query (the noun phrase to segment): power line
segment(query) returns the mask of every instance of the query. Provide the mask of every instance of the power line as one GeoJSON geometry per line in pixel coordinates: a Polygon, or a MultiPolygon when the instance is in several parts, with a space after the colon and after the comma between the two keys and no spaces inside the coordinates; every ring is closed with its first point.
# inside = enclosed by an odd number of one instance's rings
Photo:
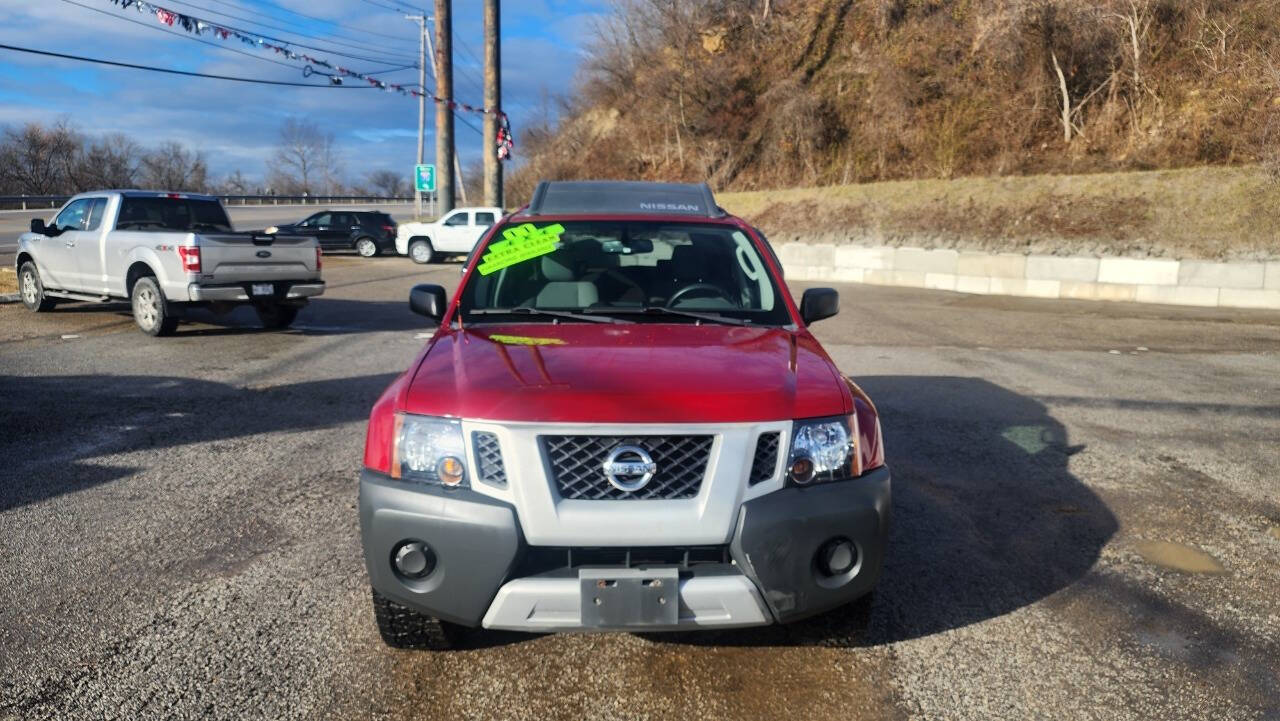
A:
{"type": "MultiPolygon", "coordinates": [[[[328,38],[324,38],[279,26],[217,10],[186,0],[172,0],[175,2],[207,12],[258,25],[272,30],[285,32],[303,38],[330,43],[338,46],[360,50],[365,50],[363,46],[328,38]]],[[[391,53],[378,53],[382,57],[394,59],[398,62],[404,62],[410,56],[404,55],[395,55],[391,53]]],[[[322,51],[342,55],[342,51],[320,48],[312,48],[322,51]]],[[[380,62],[372,58],[358,58],[374,62],[380,62]]],[[[296,45],[301,43],[277,39],[281,42],[289,42],[296,45]]],[[[347,54],[346,57],[359,57],[347,54]]]]}
{"type": "Polygon", "coordinates": [[[188,34],[166,29],[158,25],[119,15],[108,11],[83,4],[74,0],[63,0],[61,1],[114,18],[179,37],[193,40],[225,51],[232,52],[250,57],[254,59],[279,65],[301,71],[301,67],[282,61],[230,47],[188,34]]]}
{"type": "MultiPolygon", "coordinates": [[[[307,14],[263,0],[262,6],[300,17],[306,19],[334,25],[338,25],[337,21],[307,14]]],[[[227,0],[211,0],[212,2],[270,19],[284,21],[284,18],[232,3],[227,0]]],[[[411,41],[403,37],[388,34],[366,29],[355,29],[358,33],[380,37],[403,43],[411,43],[411,41]]],[[[334,32],[332,36],[359,40],[359,38],[334,32]]]]}
{"type": "MultiPolygon", "coordinates": [[[[252,36],[261,40],[269,40],[286,45],[291,45],[336,55],[343,57],[361,60],[383,65],[394,65],[404,60],[388,60],[384,58],[374,58],[358,55],[348,52],[309,45],[293,40],[288,40],[263,34],[259,32],[234,26],[221,22],[215,22],[181,13],[192,20],[204,23],[210,26],[235,32],[244,35],[252,36]]],[[[166,11],[163,7],[147,3],[149,6],[166,11]]],[[[141,8],[142,4],[138,3],[134,6],[141,8]]],[[[297,33],[293,33],[307,37],[311,37],[297,33]]]]}
{"type": "Polygon", "coordinates": [[[483,137],[483,131],[467,120],[456,110],[453,111],[456,120],[457,120],[467,127],[479,134],[483,137]]]}
{"type": "Polygon", "coordinates": [[[415,12],[423,14],[427,12],[425,9],[412,6],[403,6],[392,4],[388,4],[374,0],[363,0],[363,2],[379,7],[397,12],[407,13],[411,13],[415,12]]]}
{"type": "Polygon", "coordinates": [[[72,55],[22,47],[0,44],[0,49],[91,63],[185,76],[267,85],[335,89],[354,89],[369,90],[376,89],[371,86],[319,84],[247,78],[223,75],[201,73],[164,68],[72,55]]]}

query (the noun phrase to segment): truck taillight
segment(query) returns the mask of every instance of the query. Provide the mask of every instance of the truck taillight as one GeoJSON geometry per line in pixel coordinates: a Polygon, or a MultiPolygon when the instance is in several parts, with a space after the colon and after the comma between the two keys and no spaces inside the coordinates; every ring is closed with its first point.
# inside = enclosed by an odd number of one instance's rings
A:
{"type": "Polygon", "coordinates": [[[396,226],[392,225],[385,225],[381,227],[386,233],[391,234],[395,234],[396,230],[396,226]]]}
{"type": "Polygon", "coordinates": [[[197,246],[178,246],[177,250],[181,260],[183,271],[191,273],[201,273],[201,263],[200,248],[197,246]]]}
{"type": "Polygon", "coordinates": [[[322,250],[318,245],[315,250],[315,254],[316,268],[317,271],[321,270],[322,264],[322,250]]]}

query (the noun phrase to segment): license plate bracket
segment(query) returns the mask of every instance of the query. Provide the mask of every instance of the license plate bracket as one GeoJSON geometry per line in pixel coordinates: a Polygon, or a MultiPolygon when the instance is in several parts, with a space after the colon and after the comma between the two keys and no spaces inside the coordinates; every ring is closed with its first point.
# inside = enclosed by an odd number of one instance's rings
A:
{"type": "Polygon", "coordinates": [[[274,294],[274,285],[271,283],[253,283],[251,286],[251,294],[255,296],[269,296],[274,294]]]}
{"type": "Polygon", "coordinates": [[[677,625],[679,617],[679,569],[672,567],[653,568],[584,568],[579,570],[581,601],[581,622],[584,627],[603,628],[626,628],[677,625]]]}

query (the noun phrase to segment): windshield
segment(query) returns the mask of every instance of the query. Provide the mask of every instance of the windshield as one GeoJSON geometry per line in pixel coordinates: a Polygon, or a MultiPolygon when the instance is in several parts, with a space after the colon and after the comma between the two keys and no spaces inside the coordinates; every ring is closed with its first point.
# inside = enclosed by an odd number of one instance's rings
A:
{"type": "Polygon", "coordinates": [[[611,315],[639,322],[699,322],[717,318],[763,325],[786,325],[792,322],[778,288],[752,240],[738,228],[723,225],[690,223],[573,221],[539,221],[535,223],[508,223],[485,249],[461,296],[462,319],[468,323],[519,320],[523,322],[558,322],[580,316],[611,315]],[[571,314],[534,314],[528,310],[567,311],[571,314]]]}
{"type": "Polygon", "coordinates": [[[123,230],[156,231],[197,231],[232,232],[232,226],[224,209],[216,200],[183,198],[124,196],[115,228],[123,230]]]}

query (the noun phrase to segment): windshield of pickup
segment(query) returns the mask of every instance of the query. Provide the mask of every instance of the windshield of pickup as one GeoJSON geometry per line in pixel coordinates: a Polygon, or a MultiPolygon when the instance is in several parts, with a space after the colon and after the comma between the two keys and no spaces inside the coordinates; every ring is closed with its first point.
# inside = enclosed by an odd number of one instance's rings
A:
{"type": "Polygon", "coordinates": [[[754,242],[739,228],[719,224],[603,221],[539,221],[528,223],[518,221],[505,224],[483,250],[462,294],[460,308],[464,322],[558,322],[577,318],[584,321],[612,318],[634,322],[698,322],[716,320],[738,324],[785,325],[792,323],[779,289],[754,242]]]}
{"type": "Polygon", "coordinates": [[[165,232],[181,231],[186,232],[232,232],[232,225],[223,207],[216,200],[185,198],[125,196],[122,200],[119,215],[115,227],[119,230],[154,231],[165,232]]]}

